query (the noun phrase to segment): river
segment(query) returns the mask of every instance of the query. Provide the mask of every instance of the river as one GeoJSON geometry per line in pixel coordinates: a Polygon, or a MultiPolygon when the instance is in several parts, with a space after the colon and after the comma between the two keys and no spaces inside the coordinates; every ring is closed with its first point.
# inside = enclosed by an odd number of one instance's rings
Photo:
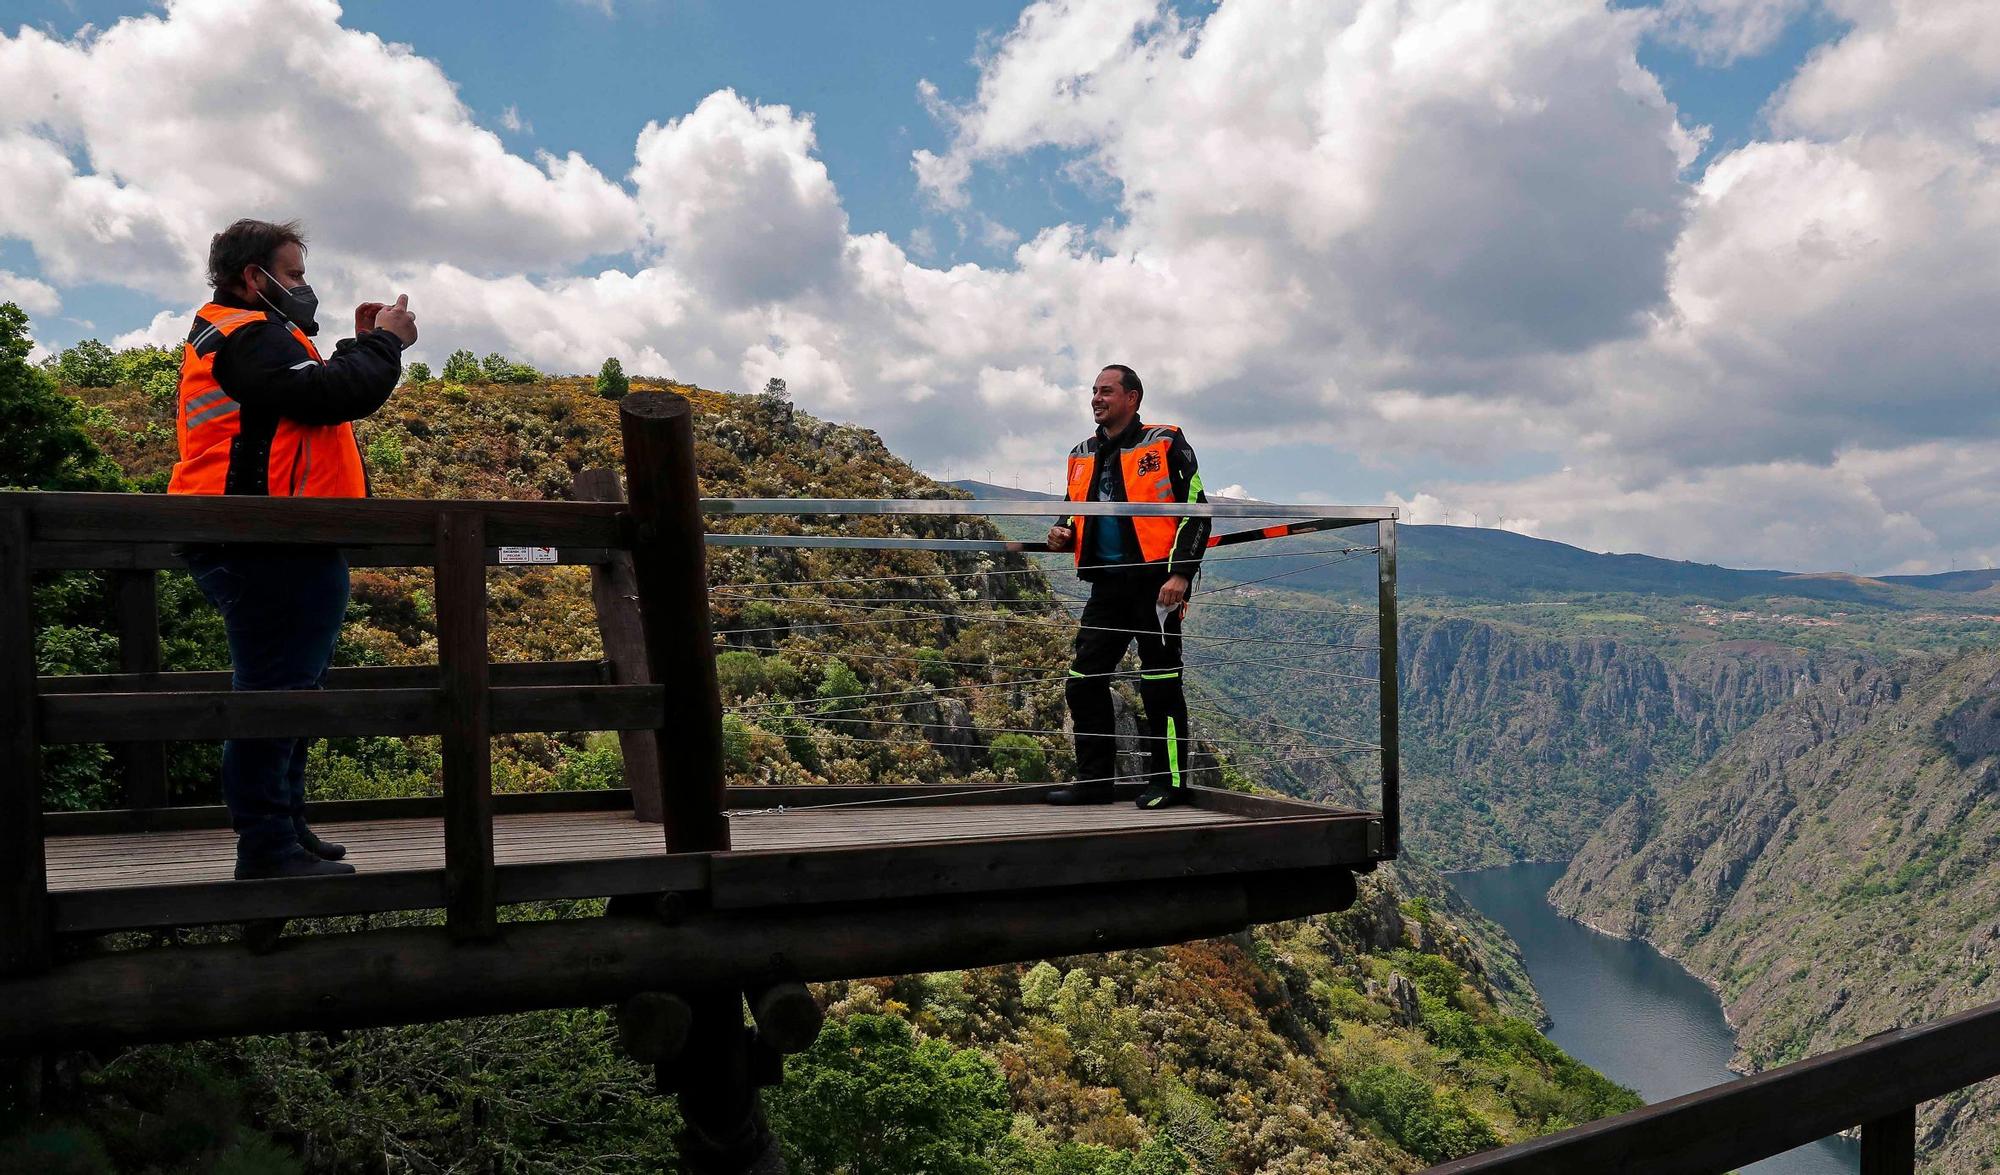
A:
{"type": "MultiPolygon", "coordinates": [[[[1644,942],[1616,939],[1559,916],[1545,900],[1547,891],[1564,870],[1561,864],[1522,864],[1449,875],[1459,894],[1512,935],[1553,1022],[1547,1033],[1563,1049],[1654,1103],[1735,1078],[1728,1066],[1735,1039],[1715,995],[1691,974],[1644,942]]],[[[1858,1170],[1859,1144],[1833,1138],[1742,1168],[1746,1175],[1851,1175],[1858,1170]]]]}

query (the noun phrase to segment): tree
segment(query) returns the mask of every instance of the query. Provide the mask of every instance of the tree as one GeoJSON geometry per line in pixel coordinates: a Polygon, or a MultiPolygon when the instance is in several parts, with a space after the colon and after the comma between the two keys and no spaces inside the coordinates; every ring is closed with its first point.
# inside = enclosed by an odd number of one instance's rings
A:
{"type": "Polygon", "coordinates": [[[413,362],[407,366],[405,373],[405,382],[410,385],[426,384],[432,381],[432,373],[427,364],[420,362],[413,362]]]}
{"type": "Polygon", "coordinates": [[[118,381],[119,373],[116,356],[108,346],[91,337],[59,353],[56,364],[56,376],[61,383],[72,387],[92,388],[109,387],[118,381]]]}
{"type": "Polygon", "coordinates": [[[597,377],[595,388],[598,395],[607,399],[618,400],[629,392],[629,380],[625,373],[619,360],[614,357],[607,357],[597,377]]]}
{"type": "Polygon", "coordinates": [[[442,373],[442,379],[459,384],[478,382],[483,378],[478,360],[469,350],[460,349],[454,351],[445,362],[442,373]]]}
{"type": "Polygon", "coordinates": [[[487,383],[514,384],[532,383],[541,378],[541,373],[530,365],[514,363],[498,352],[488,354],[479,366],[479,374],[473,379],[483,379],[487,383]]]}
{"type": "Polygon", "coordinates": [[[814,1046],[787,1061],[785,1083],[766,1094],[771,1117],[793,1170],[804,1174],[842,1172],[870,1175],[923,1171],[935,1175],[980,1175],[993,1171],[1011,1122],[1006,1082],[992,1062],[975,1049],[959,1049],[940,1039],[917,1040],[907,1022],[891,1016],[859,1014],[828,1022],[814,1046]]]}
{"type": "MultiPolygon", "coordinates": [[[[83,429],[81,404],[58,390],[54,377],[26,361],[31,348],[27,314],[12,302],[0,304],[0,483],[41,490],[116,492],[127,488],[121,470],[100,451],[83,429]]],[[[108,348],[104,349],[105,369],[115,375],[108,348]]]]}
{"type": "Polygon", "coordinates": [[[762,394],[769,399],[777,401],[783,401],[788,399],[787,385],[785,379],[778,377],[770,377],[767,381],[762,394]]]}

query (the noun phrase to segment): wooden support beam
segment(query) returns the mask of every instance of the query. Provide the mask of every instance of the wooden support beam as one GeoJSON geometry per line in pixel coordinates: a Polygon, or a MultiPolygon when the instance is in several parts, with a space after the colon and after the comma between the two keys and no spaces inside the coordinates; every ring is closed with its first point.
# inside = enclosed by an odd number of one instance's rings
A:
{"type": "MultiPolygon", "coordinates": [[[[175,543],[90,542],[38,542],[32,556],[34,570],[186,570],[186,559],[174,553],[175,543]]],[[[350,567],[428,567],[434,555],[434,545],[425,543],[414,545],[342,545],[350,567]]],[[[609,547],[564,545],[555,547],[555,565],[586,565],[606,561],[614,551],[609,547]]],[[[491,545],[483,552],[488,565],[500,565],[500,548],[491,545]]],[[[548,546],[548,542],[530,543],[508,544],[548,546]]]]}
{"type": "Polygon", "coordinates": [[[724,778],[720,696],[716,675],[705,563],[705,530],[694,459],[691,405],[684,397],[663,393],[633,393],[620,400],[620,415],[633,533],[631,543],[648,663],[666,690],[661,725],[661,790],[665,841],[670,852],[728,849],[730,832],[724,814],[724,778]]]}
{"type": "Polygon", "coordinates": [[[491,769],[492,720],[487,673],[487,597],[485,579],[483,517],[474,510],[447,510],[438,520],[436,574],[437,638],[442,685],[442,739],[447,924],[456,939],[479,939],[493,935],[497,922],[491,769]]]}
{"type": "MultiPolygon", "coordinates": [[[[442,689],[360,689],[356,690],[74,694],[43,697],[39,709],[46,743],[92,743],[110,740],[151,739],[195,741],[251,737],[340,737],[442,733],[449,723],[442,689]]],[[[491,730],[496,733],[613,729],[657,723],[663,688],[649,685],[499,687],[491,689],[491,730]]]]}
{"type": "Polygon", "coordinates": [[[447,512],[474,511],[485,518],[485,543],[493,546],[542,545],[610,548],[624,545],[618,507],[607,504],[566,502],[284,498],[250,496],[35,492],[21,495],[36,543],[150,544],[169,534],[176,543],[249,542],[418,547],[434,542],[438,517],[447,512]]]}
{"type": "MultiPolygon", "coordinates": [[[[162,668],[156,572],[128,570],[107,574],[107,593],[118,639],[120,672],[129,675],[157,675],[162,668]]],[[[115,744],[114,751],[124,768],[127,806],[137,809],[158,808],[167,805],[166,745],[158,741],[115,744]]]]}
{"type": "Polygon", "coordinates": [[[759,1086],[782,1079],[782,1061],[743,1026],[743,996],[737,989],[693,992],[687,997],[692,1016],[684,1052],[655,1066],[660,1089],[677,1096],[684,1126],[676,1138],[680,1161],[689,1175],[750,1175],[785,1170],[779,1147],[763,1115],[759,1086]]]}
{"type": "Polygon", "coordinates": [[[6,766],[0,773],[0,979],[44,971],[53,959],[43,844],[40,763],[40,719],[35,695],[36,667],[30,561],[30,534],[27,510],[10,494],[0,498],[0,763],[6,766]]]}
{"type": "Polygon", "coordinates": [[[1254,922],[1290,919],[1343,908],[1354,899],[1353,877],[1338,869],[1153,881],[1032,893],[730,914],[696,911],[672,927],[648,916],[502,924],[491,939],[464,943],[437,929],[403,929],[285,938],[274,953],[256,957],[237,944],[128,950],[74,960],[50,975],[0,982],[0,1055],[129,1043],[408,1023],[620,1001],[639,992],[737,990],[783,980],[810,982],[981,966],[1153,945],[1231,933],[1254,922]]]}
{"type": "Polygon", "coordinates": [[[1861,1128],[1861,1151],[1858,1175],[1914,1175],[1916,1168],[1916,1106],[1912,1106],[1864,1123],[1861,1128]]]}
{"type": "Polygon", "coordinates": [[[794,981],[785,981],[749,991],[748,999],[752,1017],[762,1038],[779,1053],[788,1055],[803,1052],[816,1040],[824,1024],[825,1013],[807,985],[794,981]]]}
{"type": "MultiPolygon", "coordinates": [[[[655,681],[646,660],[645,632],[638,602],[638,588],[631,555],[619,550],[591,568],[592,595],[602,647],[615,684],[643,684],[655,681]]],[[[633,797],[635,817],[643,822],[662,823],[661,768],[656,729],[619,731],[624,780],[633,797]]],[[[573,482],[573,496],[576,500],[623,503],[624,496],[614,471],[594,467],[580,471],[573,482]]]]}
{"type": "Polygon", "coordinates": [[[710,901],[718,909],[890,900],[909,893],[966,893],[1035,889],[1058,877],[1068,884],[1117,884],[1159,875],[1163,842],[1171,837],[1181,860],[1227,861],[1241,872],[1352,866],[1370,858],[1366,841],[1373,819],[1330,816],[1319,819],[1202,824],[1168,832],[1148,829],[975,840],[942,840],[804,850],[780,855],[758,851],[718,853],[710,860],[710,901]]]}
{"type": "Polygon", "coordinates": [[[666,992],[641,992],[621,1002],[615,1012],[621,1046],[635,1060],[650,1064],[668,1061],[678,1055],[687,1041],[692,1013],[687,1001],[675,994],[666,992]]]}
{"type": "MultiPolygon", "coordinates": [[[[38,689],[43,695],[109,693],[229,692],[232,673],[227,670],[45,676],[38,678],[38,689]]],[[[612,683],[607,663],[595,660],[537,662],[500,662],[490,665],[489,679],[495,687],[577,685],[600,685],[612,683]]],[[[386,689],[436,689],[441,682],[438,665],[408,665],[335,667],[328,672],[327,688],[332,691],[386,689]]]]}

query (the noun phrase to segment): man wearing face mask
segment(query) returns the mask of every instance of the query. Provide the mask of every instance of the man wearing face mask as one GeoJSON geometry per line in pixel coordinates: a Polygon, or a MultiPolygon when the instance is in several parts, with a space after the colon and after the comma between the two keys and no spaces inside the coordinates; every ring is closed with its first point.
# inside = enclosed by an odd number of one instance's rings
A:
{"type": "MultiPolygon", "coordinates": [[[[355,337],[342,340],[328,359],[315,348],[317,299],[305,281],[305,240],[299,225],[245,219],[213,237],[208,266],[215,294],[196,314],[182,351],[177,430],[180,457],[169,483],[169,493],[321,497],[365,497],[366,475],[350,422],[370,415],[386,402],[401,376],[401,352],[418,338],[406,295],[391,305],[364,303],[355,310],[355,337]]],[[[344,553],[337,548],[260,544],[206,544],[182,550],[200,590],[223,615],[231,653],[234,690],[321,689],[344,615],[350,585],[344,553]]],[[[223,793],[239,838],[235,877],[242,879],[352,874],[342,846],[317,838],[303,819],[307,739],[234,739],[223,748],[223,793]]]]}

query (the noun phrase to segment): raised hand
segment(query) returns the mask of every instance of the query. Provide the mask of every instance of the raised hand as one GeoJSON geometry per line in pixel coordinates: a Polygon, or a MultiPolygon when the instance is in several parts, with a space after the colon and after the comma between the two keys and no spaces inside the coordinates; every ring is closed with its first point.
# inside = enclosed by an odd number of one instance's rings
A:
{"type": "Polygon", "coordinates": [[[357,338],[371,330],[376,329],[378,313],[384,308],[384,304],[375,302],[365,302],[356,307],[354,320],[355,324],[354,336],[357,338]]]}
{"type": "Polygon", "coordinates": [[[399,295],[395,304],[379,308],[375,317],[374,328],[387,330],[396,336],[406,349],[417,340],[418,334],[413,313],[408,308],[408,295],[399,295]]]}

